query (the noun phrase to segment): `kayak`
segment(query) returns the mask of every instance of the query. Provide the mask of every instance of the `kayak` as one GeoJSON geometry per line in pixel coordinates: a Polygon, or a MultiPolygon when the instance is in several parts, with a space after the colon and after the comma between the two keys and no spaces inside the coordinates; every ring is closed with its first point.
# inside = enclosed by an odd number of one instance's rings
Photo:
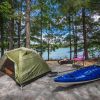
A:
{"type": "Polygon", "coordinates": [[[54,82],[58,83],[71,84],[76,84],[89,82],[94,81],[100,79],[100,66],[96,65],[91,65],[93,66],[89,66],[87,67],[81,68],[72,72],[59,76],[58,76],[54,78],[54,82]]]}

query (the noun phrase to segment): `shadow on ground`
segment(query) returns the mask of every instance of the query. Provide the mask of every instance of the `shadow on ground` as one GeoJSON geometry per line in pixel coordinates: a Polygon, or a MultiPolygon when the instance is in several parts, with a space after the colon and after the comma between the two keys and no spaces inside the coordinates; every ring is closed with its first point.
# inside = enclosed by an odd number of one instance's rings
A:
{"type": "Polygon", "coordinates": [[[95,83],[100,81],[100,80],[97,80],[97,81],[85,83],[72,85],[61,86],[57,86],[53,91],[53,92],[57,92],[64,91],[73,90],[75,88],[79,88],[83,86],[88,85],[95,84],[95,83]]]}
{"type": "Polygon", "coordinates": [[[4,76],[5,74],[4,73],[0,71],[0,77],[4,76]]]}

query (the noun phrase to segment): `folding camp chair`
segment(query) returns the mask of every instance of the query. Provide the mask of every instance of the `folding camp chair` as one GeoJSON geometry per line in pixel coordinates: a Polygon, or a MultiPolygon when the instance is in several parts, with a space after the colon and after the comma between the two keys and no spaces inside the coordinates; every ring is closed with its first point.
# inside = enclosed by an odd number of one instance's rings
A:
{"type": "Polygon", "coordinates": [[[84,66],[84,62],[85,58],[84,55],[80,55],[77,57],[75,57],[72,59],[75,65],[75,62],[83,62],[83,66],[84,66]]]}

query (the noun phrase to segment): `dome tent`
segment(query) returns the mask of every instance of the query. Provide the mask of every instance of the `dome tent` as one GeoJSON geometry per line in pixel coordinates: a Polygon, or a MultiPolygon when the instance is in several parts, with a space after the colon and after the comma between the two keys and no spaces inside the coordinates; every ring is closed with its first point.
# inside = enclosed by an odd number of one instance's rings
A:
{"type": "Polygon", "coordinates": [[[19,48],[5,52],[4,56],[1,58],[0,63],[0,70],[4,72],[13,78],[16,82],[17,83],[20,85],[22,85],[33,79],[35,79],[47,73],[48,72],[50,72],[50,69],[44,60],[40,57],[36,51],[26,48],[22,47],[20,48],[19,48]]]}

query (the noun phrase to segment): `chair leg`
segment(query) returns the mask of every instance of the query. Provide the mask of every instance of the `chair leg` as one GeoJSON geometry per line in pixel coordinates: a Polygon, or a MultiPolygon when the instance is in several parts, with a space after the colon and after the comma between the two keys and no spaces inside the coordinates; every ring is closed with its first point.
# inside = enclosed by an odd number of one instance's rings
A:
{"type": "Polygon", "coordinates": [[[84,65],[84,59],[83,61],[83,67],[84,65]]]}

